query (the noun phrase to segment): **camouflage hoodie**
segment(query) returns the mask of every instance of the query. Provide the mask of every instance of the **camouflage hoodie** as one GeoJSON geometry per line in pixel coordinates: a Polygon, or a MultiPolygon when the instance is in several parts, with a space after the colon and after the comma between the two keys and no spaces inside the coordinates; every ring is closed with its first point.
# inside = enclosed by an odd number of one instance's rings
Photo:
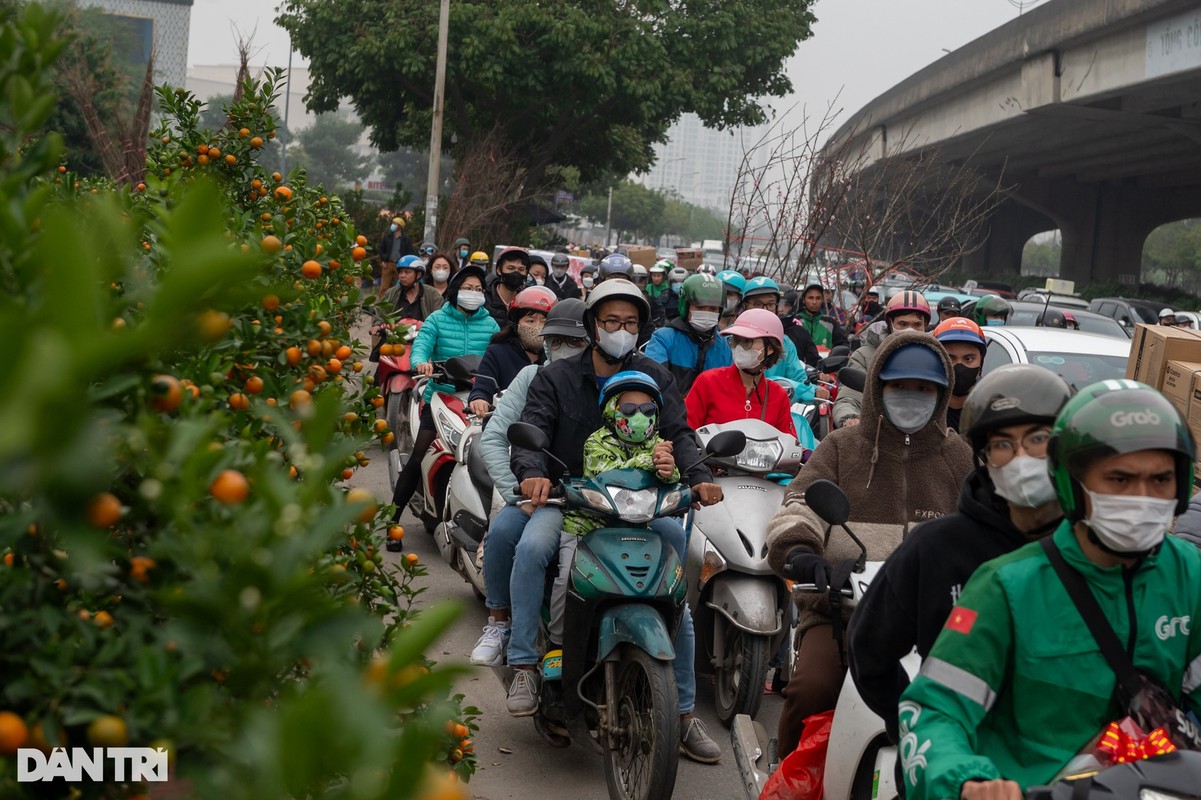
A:
{"type": "MultiPolygon", "coordinates": [[[[619,394],[609,399],[601,412],[606,425],[592,433],[584,443],[584,477],[591,478],[605,471],[622,468],[638,469],[654,473],[655,467],[652,458],[654,448],[663,440],[657,433],[645,442],[636,444],[626,443],[619,438],[615,431],[617,408],[621,395],[619,394]]],[[[598,516],[583,511],[571,511],[564,516],[563,527],[565,532],[580,536],[604,524],[598,516]]],[[[677,483],[680,479],[680,472],[677,466],[667,479],[659,479],[666,483],[677,483]]]]}

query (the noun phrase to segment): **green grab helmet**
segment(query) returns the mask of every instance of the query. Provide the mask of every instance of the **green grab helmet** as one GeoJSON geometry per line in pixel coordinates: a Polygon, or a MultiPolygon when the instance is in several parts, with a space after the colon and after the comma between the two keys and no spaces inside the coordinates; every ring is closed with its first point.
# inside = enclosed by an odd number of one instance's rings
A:
{"type": "Polygon", "coordinates": [[[684,280],[680,291],[678,305],[680,317],[687,319],[688,307],[693,306],[715,306],[721,309],[724,305],[726,291],[724,285],[712,275],[701,273],[696,273],[684,280]]]}
{"type": "Polygon", "coordinates": [[[1054,424],[1048,448],[1048,466],[1056,493],[1065,517],[1073,523],[1084,518],[1084,493],[1079,479],[1092,464],[1101,459],[1146,450],[1167,450],[1174,454],[1176,465],[1176,515],[1186,510],[1192,492],[1195,452],[1194,443],[1186,425],[1175,408],[1161,393],[1142,383],[1124,379],[1111,379],[1092,384],[1079,391],[1064,407],[1054,424]]]}
{"type": "Polygon", "coordinates": [[[976,303],[972,311],[972,319],[978,326],[985,327],[989,324],[986,317],[993,316],[1002,316],[1006,323],[1013,310],[1012,306],[1006,299],[994,294],[982,296],[976,303]]]}

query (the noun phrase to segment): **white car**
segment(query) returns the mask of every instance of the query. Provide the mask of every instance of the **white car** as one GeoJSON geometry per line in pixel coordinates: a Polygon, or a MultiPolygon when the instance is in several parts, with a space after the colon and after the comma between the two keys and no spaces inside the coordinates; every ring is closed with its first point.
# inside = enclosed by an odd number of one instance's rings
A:
{"type": "Polygon", "coordinates": [[[982,371],[984,375],[1002,365],[1012,363],[1035,364],[1050,369],[1078,389],[1099,381],[1124,377],[1132,341],[1080,331],[1041,327],[1000,326],[982,328],[988,343],[982,371]]]}

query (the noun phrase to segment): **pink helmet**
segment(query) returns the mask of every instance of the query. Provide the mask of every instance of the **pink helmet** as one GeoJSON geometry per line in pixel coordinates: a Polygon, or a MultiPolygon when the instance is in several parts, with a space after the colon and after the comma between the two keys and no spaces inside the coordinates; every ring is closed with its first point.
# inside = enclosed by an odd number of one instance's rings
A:
{"type": "Polygon", "coordinates": [[[732,326],[721,332],[725,335],[735,335],[748,339],[766,338],[773,339],[782,349],[784,334],[783,326],[779,317],[774,313],[766,309],[749,309],[738,316],[732,326]]]}

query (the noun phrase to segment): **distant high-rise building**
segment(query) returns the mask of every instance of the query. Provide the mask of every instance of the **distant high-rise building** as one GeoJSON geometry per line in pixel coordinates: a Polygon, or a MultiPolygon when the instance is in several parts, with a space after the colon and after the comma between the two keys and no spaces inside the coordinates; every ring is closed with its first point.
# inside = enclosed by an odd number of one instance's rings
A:
{"type": "Polygon", "coordinates": [[[174,87],[183,87],[186,79],[190,16],[193,0],[75,0],[80,8],[97,8],[116,18],[124,29],[123,41],[128,48],[121,54],[132,62],[144,66],[153,53],[154,59],[154,81],[156,85],[168,84],[174,87]]]}
{"type": "Polygon", "coordinates": [[[755,138],[751,131],[737,129],[721,131],[705,127],[697,115],[685,114],[668,130],[668,142],[655,146],[656,163],[646,174],[632,176],[634,180],[651,189],[677,193],[684,201],[715,211],[721,216],[728,210],[745,149],[755,138]]]}

